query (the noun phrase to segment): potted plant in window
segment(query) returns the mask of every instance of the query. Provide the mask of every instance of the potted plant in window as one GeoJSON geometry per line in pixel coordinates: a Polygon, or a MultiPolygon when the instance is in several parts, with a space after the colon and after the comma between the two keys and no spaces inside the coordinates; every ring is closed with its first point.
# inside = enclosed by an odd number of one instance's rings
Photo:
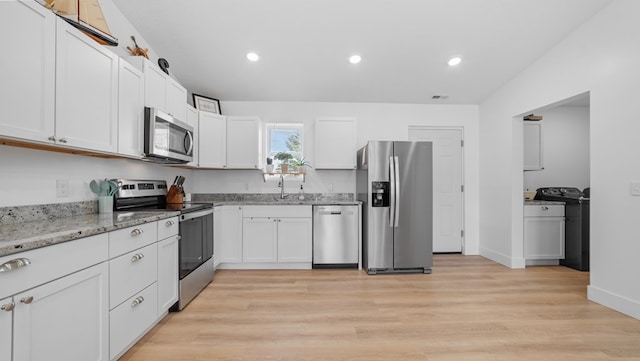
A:
{"type": "Polygon", "coordinates": [[[306,173],[306,171],[305,167],[311,167],[310,163],[303,158],[301,157],[299,158],[295,158],[291,161],[291,165],[297,167],[297,172],[300,173],[306,173]]]}
{"type": "Polygon", "coordinates": [[[281,173],[288,173],[289,169],[288,171],[289,162],[294,158],[293,155],[287,152],[278,152],[274,157],[274,159],[282,161],[280,165],[281,173]]]}
{"type": "Polygon", "coordinates": [[[269,157],[267,157],[266,160],[266,173],[273,173],[274,170],[273,159],[269,157]]]}

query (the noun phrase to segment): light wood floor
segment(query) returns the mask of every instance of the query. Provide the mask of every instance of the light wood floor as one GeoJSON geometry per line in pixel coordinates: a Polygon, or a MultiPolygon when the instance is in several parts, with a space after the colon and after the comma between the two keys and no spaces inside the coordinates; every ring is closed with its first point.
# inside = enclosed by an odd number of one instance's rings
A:
{"type": "Polygon", "coordinates": [[[129,361],[150,360],[158,361],[273,360],[354,360],[358,361],[475,360],[640,360],[640,321],[586,300],[588,274],[563,267],[532,267],[522,270],[511,270],[478,256],[436,255],[432,275],[413,274],[369,276],[360,270],[250,271],[222,270],[216,272],[214,281],[182,312],[169,315],[121,359],[129,361]]]}

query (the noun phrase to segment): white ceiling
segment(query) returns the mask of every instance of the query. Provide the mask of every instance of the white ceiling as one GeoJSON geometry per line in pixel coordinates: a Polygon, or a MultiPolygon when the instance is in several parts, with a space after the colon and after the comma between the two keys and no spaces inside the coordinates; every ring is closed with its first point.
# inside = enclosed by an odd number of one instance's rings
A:
{"type": "Polygon", "coordinates": [[[301,101],[477,104],[541,56],[612,0],[278,0],[113,0],[115,4],[144,37],[154,51],[170,63],[170,72],[191,92],[229,101],[301,101]],[[455,68],[447,67],[447,61],[454,55],[462,56],[463,62],[455,68]],[[256,63],[249,62],[245,56],[248,51],[256,51],[262,59],[256,63]],[[348,57],[357,52],[364,60],[358,65],[349,64],[348,57]],[[447,100],[432,100],[432,95],[449,95],[447,100]]]}

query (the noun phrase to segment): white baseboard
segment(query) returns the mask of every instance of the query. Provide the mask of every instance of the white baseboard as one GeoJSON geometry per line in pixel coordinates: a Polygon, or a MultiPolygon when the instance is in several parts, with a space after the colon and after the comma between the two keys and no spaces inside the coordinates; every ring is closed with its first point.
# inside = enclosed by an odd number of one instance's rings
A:
{"type": "Polygon", "coordinates": [[[518,269],[525,268],[525,259],[521,257],[515,258],[484,248],[480,248],[480,255],[493,261],[501,264],[507,267],[514,269],[518,269]]]}
{"type": "Polygon", "coordinates": [[[640,320],[640,302],[632,300],[623,296],[602,289],[595,286],[589,285],[587,289],[587,295],[588,299],[629,316],[640,320]]]}

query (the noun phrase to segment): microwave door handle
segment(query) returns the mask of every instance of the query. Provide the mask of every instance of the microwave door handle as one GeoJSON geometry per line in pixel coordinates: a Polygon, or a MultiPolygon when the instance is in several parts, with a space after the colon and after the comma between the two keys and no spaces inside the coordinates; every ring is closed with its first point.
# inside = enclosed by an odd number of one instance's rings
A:
{"type": "Polygon", "coordinates": [[[188,156],[192,152],[194,144],[193,145],[194,141],[193,136],[191,133],[192,132],[187,131],[185,136],[185,140],[186,140],[188,136],[189,140],[189,145],[187,151],[186,149],[186,153],[188,156]]]}

